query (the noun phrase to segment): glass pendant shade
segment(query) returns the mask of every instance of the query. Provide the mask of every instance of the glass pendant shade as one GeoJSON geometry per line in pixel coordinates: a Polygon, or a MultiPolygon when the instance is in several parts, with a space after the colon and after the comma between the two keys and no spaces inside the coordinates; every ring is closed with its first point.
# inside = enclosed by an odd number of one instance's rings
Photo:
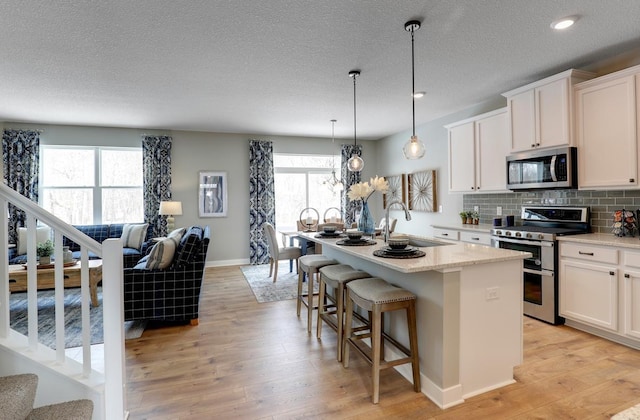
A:
{"type": "Polygon", "coordinates": [[[359,156],[355,154],[353,154],[347,163],[348,169],[353,172],[358,172],[362,170],[364,166],[364,162],[362,158],[359,156]]]}
{"type": "Polygon", "coordinates": [[[411,136],[410,140],[404,145],[403,150],[404,157],[411,160],[414,159],[418,159],[422,158],[425,154],[425,147],[423,143],[419,140],[417,136],[413,135],[415,136],[411,136]]]}

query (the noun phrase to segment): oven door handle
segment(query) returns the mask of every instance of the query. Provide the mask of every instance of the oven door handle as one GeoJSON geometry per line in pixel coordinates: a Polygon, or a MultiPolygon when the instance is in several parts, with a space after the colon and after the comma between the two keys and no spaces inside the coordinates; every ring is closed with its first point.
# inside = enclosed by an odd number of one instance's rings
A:
{"type": "Polygon", "coordinates": [[[550,168],[550,172],[552,179],[553,182],[557,182],[558,181],[556,173],[556,165],[557,155],[553,155],[551,161],[550,168]]]}
{"type": "Polygon", "coordinates": [[[547,247],[553,247],[554,244],[553,241],[534,241],[515,239],[508,239],[501,237],[494,237],[493,239],[497,241],[498,242],[504,242],[518,244],[532,245],[536,246],[547,247]]]}
{"type": "Polygon", "coordinates": [[[523,272],[537,275],[553,277],[554,275],[553,271],[543,270],[538,271],[525,268],[523,268],[523,272]]]}

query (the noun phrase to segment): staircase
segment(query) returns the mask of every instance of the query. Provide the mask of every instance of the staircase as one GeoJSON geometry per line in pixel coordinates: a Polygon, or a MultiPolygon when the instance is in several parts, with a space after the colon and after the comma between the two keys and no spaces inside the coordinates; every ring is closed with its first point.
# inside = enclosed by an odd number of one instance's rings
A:
{"type": "Polygon", "coordinates": [[[91,400],[84,399],[65,402],[33,408],[38,382],[38,376],[34,374],[20,374],[10,376],[0,377],[0,407],[2,407],[2,419],[11,420],[36,420],[55,419],[78,420],[88,420],[92,419],[93,403],[91,400]]]}

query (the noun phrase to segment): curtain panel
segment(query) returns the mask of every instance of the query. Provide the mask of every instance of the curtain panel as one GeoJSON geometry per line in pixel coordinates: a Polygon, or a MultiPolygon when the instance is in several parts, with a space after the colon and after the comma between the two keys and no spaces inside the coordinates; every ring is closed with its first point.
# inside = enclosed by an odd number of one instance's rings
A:
{"type": "MultiPolygon", "coordinates": [[[[33,201],[38,203],[39,147],[39,132],[34,130],[22,130],[4,129],[2,141],[3,161],[3,174],[6,185],[33,201]]],[[[8,236],[10,243],[17,243],[17,227],[24,227],[26,217],[23,211],[17,209],[13,205],[9,205],[8,236]]]]}
{"type": "Polygon", "coordinates": [[[344,187],[341,198],[341,204],[345,219],[345,226],[350,227],[356,220],[356,213],[359,209],[360,203],[351,201],[348,199],[347,192],[351,186],[361,181],[361,173],[349,171],[347,165],[350,157],[354,154],[358,156],[362,156],[362,145],[357,145],[343,144],[341,150],[341,179],[344,183],[344,187]]]}
{"type": "Polygon", "coordinates": [[[275,226],[275,203],[274,180],[273,149],[272,142],[251,139],[249,143],[249,205],[250,264],[266,264],[269,260],[268,244],[263,232],[262,225],[267,221],[275,226]]]}
{"type": "Polygon", "coordinates": [[[152,229],[153,236],[158,237],[166,236],[167,232],[167,227],[166,218],[158,214],[159,211],[160,201],[166,201],[171,200],[171,151],[172,137],[168,136],[143,136],[142,146],[143,156],[143,188],[144,210],[144,221],[149,224],[149,229],[152,229]]]}

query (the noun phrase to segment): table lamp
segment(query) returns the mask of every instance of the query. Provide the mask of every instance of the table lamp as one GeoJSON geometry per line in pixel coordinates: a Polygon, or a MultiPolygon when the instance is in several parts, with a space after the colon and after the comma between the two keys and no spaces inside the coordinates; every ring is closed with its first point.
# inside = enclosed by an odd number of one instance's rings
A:
{"type": "Polygon", "coordinates": [[[182,205],[180,201],[161,201],[159,209],[159,215],[166,215],[167,225],[167,233],[173,231],[175,227],[174,220],[174,215],[182,215],[182,205]]]}

